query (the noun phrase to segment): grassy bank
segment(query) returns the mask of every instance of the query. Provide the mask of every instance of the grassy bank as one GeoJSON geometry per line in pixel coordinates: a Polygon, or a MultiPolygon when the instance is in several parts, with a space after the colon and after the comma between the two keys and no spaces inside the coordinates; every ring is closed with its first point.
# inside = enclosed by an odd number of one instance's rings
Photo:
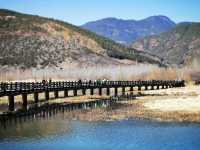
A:
{"type": "Polygon", "coordinates": [[[99,108],[85,111],[77,110],[79,111],[70,112],[72,118],[74,119],[92,121],[108,121],[125,119],[132,118],[149,119],[158,121],[171,122],[196,122],[200,123],[200,101],[199,103],[200,95],[200,86],[188,86],[184,88],[172,89],[162,90],[156,91],[158,90],[143,92],[149,94],[157,94],[154,96],[150,96],[140,97],[135,100],[130,101],[126,101],[120,102],[114,106],[110,108],[99,108]]]}

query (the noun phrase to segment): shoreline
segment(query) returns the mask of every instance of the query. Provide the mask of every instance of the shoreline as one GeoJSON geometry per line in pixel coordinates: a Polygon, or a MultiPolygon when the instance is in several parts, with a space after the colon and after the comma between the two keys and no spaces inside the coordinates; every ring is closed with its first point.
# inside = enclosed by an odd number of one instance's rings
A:
{"type": "Polygon", "coordinates": [[[156,93],[161,95],[155,96],[151,96],[137,97],[135,100],[118,102],[117,106],[112,107],[114,108],[98,108],[90,110],[83,111],[79,110],[75,112],[70,112],[73,119],[84,121],[108,121],[123,120],[135,118],[140,119],[146,119],[154,121],[165,122],[183,122],[200,123],[200,86],[187,86],[183,88],[168,89],[161,91],[156,90],[152,91],[144,91],[145,94],[149,93],[154,94],[156,93]]]}
{"type": "MultiPolygon", "coordinates": [[[[72,120],[89,121],[97,122],[98,121],[112,121],[134,119],[149,120],[161,122],[175,122],[200,123],[200,86],[192,85],[187,85],[186,87],[169,89],[158,90],[142,91],[143,96],[136,97],[136,99],[123,101],[119,101],[112,106],[106,107],[100,107],[89,109],[81,109],[65,112],[65,116],[72,120]]],[[[85,101],[98,99],[101,97],[97,96],[90,97],[84,96],[86,97],[67,98],[68,102],[72,102],[75,103],[81,101],[85,101]],[[71,99],[71,101],[68,100],[71,99]]],[[[65,99],[59,99],[54,102],[65,102],[65,99]]]]}

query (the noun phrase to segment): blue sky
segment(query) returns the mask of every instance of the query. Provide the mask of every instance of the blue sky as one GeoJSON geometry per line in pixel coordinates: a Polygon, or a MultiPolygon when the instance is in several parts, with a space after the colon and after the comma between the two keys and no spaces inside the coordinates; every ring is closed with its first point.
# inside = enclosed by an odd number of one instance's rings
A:
{"type": "Polygon", "coordinates": [[[135,19],[137,20],[145,18],[149,16],[156,15],[165,15],[169,17],[176,22],[191,21],[200,22],[200,0],[0,0],[0,8],[4,8],[22,12],[32,14],[36,14],[42,16],[54,18],[66,21],[76,25],[80,25],[89,21],[92,21],[107,17],[115,17],[125,19],[135,19]]]}

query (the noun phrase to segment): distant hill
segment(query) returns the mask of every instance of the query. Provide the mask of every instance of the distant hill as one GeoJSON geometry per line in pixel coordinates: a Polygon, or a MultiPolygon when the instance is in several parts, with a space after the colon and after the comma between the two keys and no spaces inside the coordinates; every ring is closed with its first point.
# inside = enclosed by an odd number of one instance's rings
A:
{"type": "Polygon", "coordinates": [[[160,34],[160,35],[148,37],[137,41],[132,44],[132,47],[137,49],[141,51],[145,51],[150,53],[155,54],[161,57],[166,61],[172,64],[181,65],[189,65],[195,62],[200,64],[200,23],[181,23],[175,28],[165,33],[160,34]]]}
{"type": "Polygon", "coordinates": [[[99,20],[92,22],[87,23],[81,26],[82,28],[87,29],[96,33],[99,35],[104,36],[113,40],[119,43],[128,44],[129,44],[134,41],[150,35],[156,35],[169,30],[175,27],[176,26],[175,22],[174,22],[167,17],[165,16],[154,16],[141,20],[138,21],[134,20],[125,20],[114,18],[107,18],[100,20],[99,20]]]}
{"type": "Polygon", "coordinates": [[[67,66],[73,64],[81,66],[96,65],[120,64],[124,64],[123,60],[130,60],[133,62],[150,63],[162,65],[161,60],[157,57],[149,54],[145,52],[139,52],[134,49],[126,47],[116,43],[113,41],[90,32],[65,22],[47,18],[36,16],[24,14],[8,10],[2,9],[0,11],[0,67],[9,67],[32,68],[30,67],[39,68],[50,67],[67,68],[67,66]]]}

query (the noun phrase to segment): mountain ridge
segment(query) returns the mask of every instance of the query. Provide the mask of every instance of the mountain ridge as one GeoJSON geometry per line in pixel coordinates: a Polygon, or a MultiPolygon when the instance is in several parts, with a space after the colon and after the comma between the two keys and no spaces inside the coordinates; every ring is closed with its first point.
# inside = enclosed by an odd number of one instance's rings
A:
{"type": "Polygon", "coordinates": [[[148,37],[145,38],[137,41],[132,44],[132,47],[137,49],[141,51],[147,51],[152,54],[155,54],[164,59],[168,62],[179,66],[191,65],[194,63],[200,63],[199,59],[200,55],[200,23],[182,23],[178,25],[178,26],[171,30],[162,34],[148,37]]]}
{"type": "Polygon", "coordinates": [[[91,31],[96,33],[100,35],[111,39],[119,43],[129,44],[135,40],[151,35],[153,35],[161,33],[167,31],[172,28],[176,26],[176,25],[177,24],[167,17],[162,15],[159,15],[155,16],[151,16],[144,19],[138,20],[133,20],[129,19],[129,20],[115,18],[113,17],[106,18],[90,22],[87,23],[81,26],[83,28],[91,31]]]}
{"type": "Polygon", "coordinates": [[[18,66],[26,68],[35,67],[44,67],[51,66],[55,67],[66,68],[66,64],[69,64],[73,62],[80,65],[93,65],[97,64],[106,65],[111,63],[116,64],[121,64],[121,60],[127,60],[136,61],[144,63],[150,63],[162,65],[162,61],[157,57],[149,54],[145,52],[139,52],[136,50],[119,44],[109,39],[96,35],[96,34],[73,25],[62,21],[33,15],[25,14],[9,10],[1,9],[0,12],[0,41],[1,39],[0,48],[1,53],[0,56],[0,66],[18,66]]]}

